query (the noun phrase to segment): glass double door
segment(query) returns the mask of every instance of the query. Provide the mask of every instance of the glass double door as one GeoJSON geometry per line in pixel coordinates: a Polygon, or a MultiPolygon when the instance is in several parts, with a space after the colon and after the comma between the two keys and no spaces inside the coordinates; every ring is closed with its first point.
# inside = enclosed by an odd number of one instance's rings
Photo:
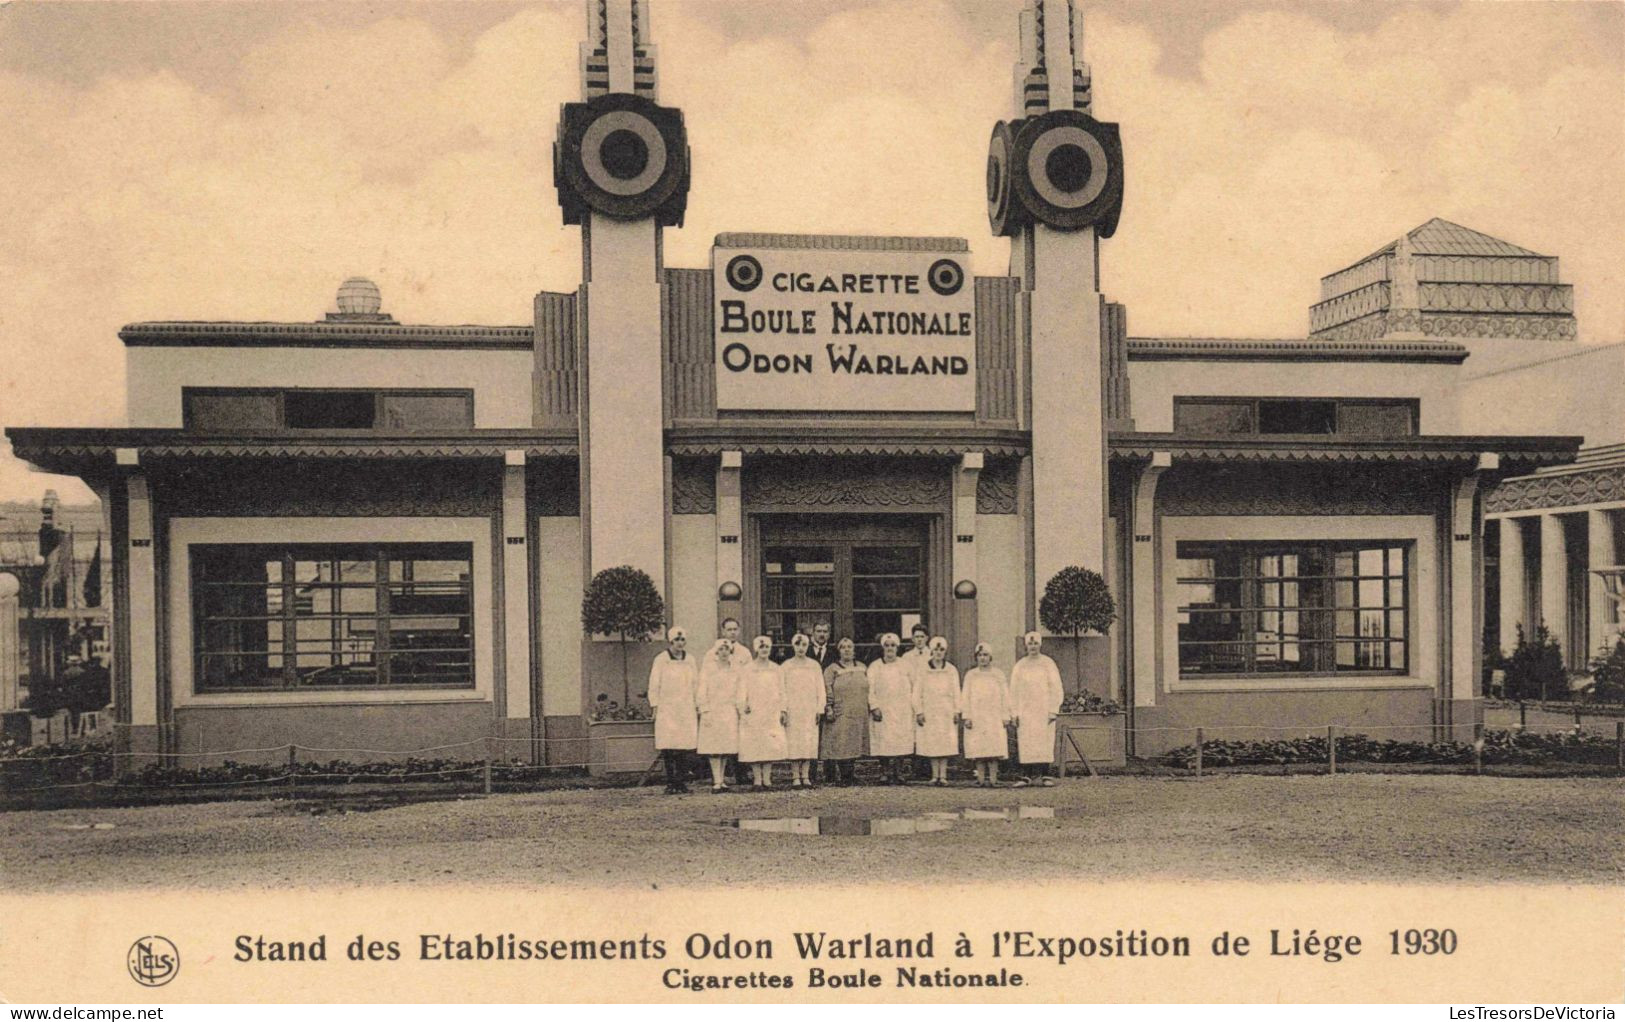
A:
{"type": "Polygon", "coordinates": [[[879,636],[896,632],[907,643],[907,629],[923,615],[926,590],[926,538],[923,526],[913,521],[886,522],[847,519],[839,516],[807,516],[763,523],[761,564],[763,632],[774,640],[776,660],[790,655],[789,639],[798,631],[810,632],[820,622],[830,624],[832,643],[848,636],[856,642],[858,659],[864,663],[879,657],[879,636]]]}

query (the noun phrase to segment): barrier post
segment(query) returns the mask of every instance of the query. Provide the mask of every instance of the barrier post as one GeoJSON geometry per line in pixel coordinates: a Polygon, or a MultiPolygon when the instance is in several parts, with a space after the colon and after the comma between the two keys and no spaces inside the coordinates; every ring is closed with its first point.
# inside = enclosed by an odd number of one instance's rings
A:
{"type": "Polygon", "coordinates": [[[1616,722],[1616,765],[1619,770],[1625,771],[1625,721],[1616,722]]]}
{"type": "Polygon", "coordinates": [[[1328,760],[1328,775],[1334,775],[1337,773],[1337,763],[1336,744],[1335,725],[1328,725],[1327,730],[1328,760]]]}
{"type": "Polygon", "coordinates": [[[1582,712],[1578,705],[1574,709],[1574,719],[1577,732],[1583,727],[1582,712]]]}
{"type": "Polygon", "coordinates": [[[1196,730],[1196,744],[1195,775],[1199,780],[1203,774],[1204,729],[1199,726],[1196,730]]]}
{"type": "Polygon", "coordinates": [[[1474,773],[1480,776],[1483,772],[1483,742],[1484,726],[1482,721],[1474,724],[1474,739],[1473,743],[1474,757],[1474,773]]]}
{"type": "Polygon", "coordinates": [[[287,785],[290,798],[294,796],[296,787],[296,744],[290,743],[288,747],[287,758],[287,785]]]}
{"type": "Polygon", "coordinates": [[[483,794],[489,797],[492,793],[492,764],[491,741],[488,736],[484,742],[483,783],[483,794]]]}
{"type": "Polygon", "coordinates": [[[1519,700],[1519,726],[1520,730],[1527,730],[1527,707],[1525,701],[1519,700]]]}

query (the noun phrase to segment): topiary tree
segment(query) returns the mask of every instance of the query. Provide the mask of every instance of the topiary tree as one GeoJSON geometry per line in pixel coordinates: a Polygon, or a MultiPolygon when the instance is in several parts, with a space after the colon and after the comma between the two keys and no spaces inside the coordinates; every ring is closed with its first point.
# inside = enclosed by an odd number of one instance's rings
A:
{"type": "Polygon", "coordinates": [[[1625,636],[1618,638],[1611,649],[1603,646],[1588,666],[1593,676],[1591,695],[1592,701],[1614,703],[1625,702],[1625,636]]]}
{"type": "MultiPolygon", "coordinates": [[[[1115,602],[1103,577],[1097,572],[1077,566],[1068,566],[1057,572],[1048,582],[1039,605],[1039,619],[1044,628],[1053,633],[1077,638],[1090,630],[1103,635],[1116,619],[1115,602]]],[[[1082,653],[1080,648],[1075,667],[1077,689],[1082,690],[1082,653]]]]}
{"type": "Polygon", "coordinates": [[[582,626],[587,635],[616,636],[620,645],[623,688],[622,708],[630,704],[627,643],[646,641],[663,627],[665,610],[663,601],[653,582],[645,572],[631,566],[623,565],[602,570],[593,576],[585,591],[582,604],[582,626]]]}
{"type": "Polygon", "coordinates": [[[1538,626],[1532,638],[1527,638],[1521,625],[1517,629],[1517,643],[1506,663],[1506,688],[1508,696],[1521,701],[1546,699],[1566,697],[1568,692],[1568,678],[1561,648],[1544,624],[1538,626]]]}

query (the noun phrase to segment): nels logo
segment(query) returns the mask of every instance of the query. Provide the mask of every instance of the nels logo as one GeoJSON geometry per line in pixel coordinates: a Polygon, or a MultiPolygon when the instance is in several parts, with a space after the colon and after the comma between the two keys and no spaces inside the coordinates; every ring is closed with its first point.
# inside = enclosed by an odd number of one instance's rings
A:
{"type": "Polygon", "coordinates": [[[177,949],[173,943],[161,936],[152,935],[140,938],[133,943],[127,955],[127,968],[133,979],[144,986],[155,987],[164,985],[174,978],[179,969],[180,957],[177,949]]]}

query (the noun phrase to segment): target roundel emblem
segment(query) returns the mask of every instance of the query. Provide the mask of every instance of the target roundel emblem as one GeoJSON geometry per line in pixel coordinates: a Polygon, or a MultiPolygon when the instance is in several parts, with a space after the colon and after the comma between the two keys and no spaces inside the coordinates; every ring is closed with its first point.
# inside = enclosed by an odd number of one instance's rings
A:
{"type": "Polygon", "coordinates": [[[1001,121],[994,126],[990,139],[986,173],[988,216],[993,233],[998,236],[1010,236],[1030,220],[1024,207],[1015,196],[1013,157],[1017,132],[1023,122],[1008,123],[1001,121]]]}
{"type": "Polygon", "coordinates": [[[1054,110],[1026,121],[1017,135],[1011,158],[1015,166],[1014,181],[1018,197],[1037,221],[1066,231],[1097,225],[1103,238],[1114,233],[1122,201],[1122,152],[1116,124],[1104,124],[1076,110],[1054,110]]]}
{"type": "Polygon", "coordinates": [[[927,274],[927,283],[937,295],[950,296],[959,292],[964,284],[965,279],[964,270],[956,260],[944,258],[936,261],[929,268],[927,274]]]}
{"type": "Polygon", "coordinates": [[[725,276],[730,286],[741,292],[749,292],[759,286],[763,278],[763,270],[759,260],[749,255],[737,255],[729,261],[725,269],[725,276]]]}
{"type": "Polygon", "coordinates": [[[658,216],[663,224],[680,223],[686,200],[689,156],[681,113],[634,94],[611,93],[580,103],[566,104],[555,151],[555,177],[568,223],[579,222],[586,208],[621,220],[658,216]]]}

